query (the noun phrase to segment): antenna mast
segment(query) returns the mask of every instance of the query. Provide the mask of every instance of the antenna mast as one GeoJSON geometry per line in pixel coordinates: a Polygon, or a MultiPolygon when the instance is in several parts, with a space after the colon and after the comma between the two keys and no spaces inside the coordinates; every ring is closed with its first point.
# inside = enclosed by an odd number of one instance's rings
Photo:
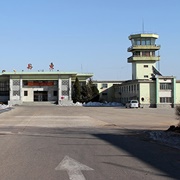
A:
{"type": "MultiPolygon", "coordinates": [[[[160,61],[158,61],[158,69],[160,72],[160,61]]],[[[158,53],[158,60],[160,56],[159,50],[158,53]]]]}
{"type": "Polygon", "coordinates": [[[142,31],[144,34],[144,19],[142,19],[142,31]]]}

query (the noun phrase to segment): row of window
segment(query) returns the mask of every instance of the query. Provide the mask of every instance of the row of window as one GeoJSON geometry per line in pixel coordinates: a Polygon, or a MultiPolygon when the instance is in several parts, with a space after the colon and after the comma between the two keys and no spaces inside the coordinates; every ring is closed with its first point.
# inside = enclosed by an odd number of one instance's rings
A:
{"type": "MultiPolygon", "coordinates": [[[[20,96],[20,91],[14,90],[13,92],[13,96],[20,96]]],[[[58,92],[57,91],[53,91],[53,96],[57,96],[58,92]]],[[[28,91],[24,91],[24,96],[28,96],[28,91]]],[[[0,96],[1,94],[3,92],[0,92],[0,96]]],[[[63,92],[62,95],[64,95],[63,92]]],[[[6,93],[7,95],[7,92],[6,93]]],[[[8,91],[8,93],[9,93],[9,92],[8,91]]]]}
{"type": "Polygon", "coordinates": [[[172,84],[170,83],[160,83],[160,89],[163,90],[171,90],[172,88],[172,84]]]}
{"type": "Polygon", "coordinates": [[[160,97],[160,103],[172,103],[172,98],[170,97],[160,97]]]}
{"type": "Polygon", "coordinates": [[[131,41],[133,46],[134,45],[155,45],[155,39],[153,38],[140,38],[136,39],[132,39],[131,41]]]}
{"type": "MultiPolygon", "coordinates": [[[[170,97],[160,97],[160,103],[172,103],[172,98],[170,97]]],[[[129,98],[127,97],[122,97],[124,98],[120,98],[120,101],[124,103],[127,102],[128,102],[129,98]]],[[[137,97],[137,99],[138,99],[138,98],[137,97]]]]}
{"type": "MultiPolygon", "coordinates": [[[[125,103],[126,103],[133,98],[124,97],[122,98],[120,98],[120,102],[125,103]]],[[[137,99],[138,101],[139,97],[135,97],[135,98],[132,99],[137,99]]]]}
{"type": "Polygon", "coordinates": [[[134,92],[139,91],[139,84],[133,84],[135,85],[124,86],[120,87],[119,92],[134,92]]]}
{"type": "Polygon", "coordinates": [[[156,55],[155,56],[155,51],[135,51],[134,53],[133,51],[133,56],[138,57],[142,56],[143,57],[151,57],[151,56],[155,57],[156,55]]]}
{"type": "Polygon", "coordinates": [[[8,91],[9,89],[9,81],[3,81],[5,82],[0,82],[0,91],[8,91]]]}
{"type": "MultiPolygon", "coordinates": [[[[136,91],[137,90],[138,92],[139,88],[139,84],[138,83],[136,88],[136,85],[132,85],[121,87],[120,88],[120,92],[125,92],[136,91]]],[[[170,83],[160,83],[160,89],[163,90],[171,90],[172,88],[172,84],[170,83]]],[[[144,78],[148,78],[149,76],[148,75],[144,75],[144,78]]],[[[148,65],[144,65],[144,67],[148,67],[148,65]]]]}
{"type": "Polygon", "coordinates": [[[0,96],[9,96],[9,91],[0,91],[0,96]]]}

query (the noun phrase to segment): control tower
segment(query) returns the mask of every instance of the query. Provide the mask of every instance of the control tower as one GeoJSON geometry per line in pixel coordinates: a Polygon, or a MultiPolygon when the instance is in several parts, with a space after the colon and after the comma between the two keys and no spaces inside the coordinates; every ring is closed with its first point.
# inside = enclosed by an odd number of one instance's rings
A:
{"type": "Polygon", "coordinates": [[[128,48],[127,52],[132,52],[132,56],[127,59],[128,63],[132,63],[132,80],[139,79],[150,79],[154,77],[154,75],[161,75],[156,68],[156,62],[160,60],[160,58],[158,54],[157,56],[157,52],[160,48],[160,46],[155,44],[156,38],[157,40],[159,36],[156,34],[142,33],[140,34],[133,34],[129,36],[129,40],[131,40],[132,46],[128,48]]]}

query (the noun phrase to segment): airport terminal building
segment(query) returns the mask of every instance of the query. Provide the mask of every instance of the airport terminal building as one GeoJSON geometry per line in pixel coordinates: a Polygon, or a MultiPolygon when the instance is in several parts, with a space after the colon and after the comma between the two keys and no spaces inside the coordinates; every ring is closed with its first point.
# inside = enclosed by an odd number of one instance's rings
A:
{"type": "MultiPolygon", "coordinates": [[[[128,100],[137,99],[143,107],[175,107],[176,105],[180,105],[180,80],[176,80],[176,76],[167,76],[160,73],[156,66],[160,59],[158,52],[161,46],[156,44],[156,41],[159,37],[159,35],[152,33],[142,33],[138,34],[133,34],[128,37],[131,42],[131,46],[126,50],[132,54],[126,61],[132,65],[132,79],[127,81],[93,81],[99,91],[100,101],[104,102],[105,101],[109,102],[116,101],[125,104],[128,100]]],[[[56,71],[42,72],[44,71],[33,72],[30,70],[29,71],[15,72],[4,72],[0,73],[0,103],[8,102],[9,105],[21,104],[27,102],[34,102],[45,101],[56,102],[59,104],[65,105],[72,101],[73,84],[76,78],[77,77],[81,85],[86,84],[87,80],[94,75],[91,73],[64,72],[56,71]]],[[[50,68],[53,69],[53,63],[51,63],[50,68]]],[[[29,66],[31,70],[31,63],[29,66]]]]}
{"type": "Polygon", "coordinates": [[[90,73],[84,74],[82,74],[74,72],[58,72],[60,71],[54,72],[53,71],[47,72],[32,72],[28,71],[30,72],[4,72],[0,73],[0,102],[5,103],[7,103],[11,105],[15,105],[17,104],[19,105],[25,102],[26,102],[49,101],[61,103],[66,102],[71,102],[72,100],[72,89],[73,83],[75,82],[76,76],[81,84],[85,84],[87,80],[93,76],[94,75],[90,73]]]}

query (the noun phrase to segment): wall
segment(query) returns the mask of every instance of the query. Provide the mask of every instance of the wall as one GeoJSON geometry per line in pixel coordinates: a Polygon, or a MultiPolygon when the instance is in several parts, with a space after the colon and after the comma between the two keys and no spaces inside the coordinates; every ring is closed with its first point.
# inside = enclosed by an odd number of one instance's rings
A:
{"type": "Polygon", "coordinates": [[[39,88],[41,87],[26,88],[22,88],[23,93],[22,94],[22,102],[34,102],[34,91],[48,91],[48,101],[57,101],[58,97],[56,96],[54,96],[54,91],[57,91],[58,89],[57,87],[53,87],[45,86],[43,87],[39,88]],[[27,91],[28,92],[28,96],[24,96],[24,91],[27,91]]]}
{"type": "Polygon", "coordinates": [[[116,99],[116,101],[117,99],[119,103],[120,102],[124,104],[128,102],[128,100],[134,99],[139,100],[139,83],[136,81],[128,81],[130,82],[125,82],[119,85],[114,85],[114,91],[116,92],[114,92],[116,99]]]}
{"type": "Polygon", "coordinates": [[[176,85],[176,104],[179,104],[180,106],[180,82],[177,82],[176,85]]]}
{"type": "Polygon", "coordinates": [[[113,85],[116,84],[121,84],[121,81],[94,81],[93,84],[96,84],[98,90],[100,95],[100,101],[105,101],[110,102],[115,101],[115,93],[113,85]],[[107,87],[103,87],[103,84],[107,84],[107,87]],[[108,95],[105,95],[106,94],[108,95]]]}
{"type": "Polygon", "coordinates": [[[135,78],[140,79],[147,79],[151,78],[152,75],[151,74],[153,73],[152,68],[152,66],[155,66],[155,63],[147,61],[147,62],[140,63],[136,63],[136,67],[137,77],[135,78]],[[144,75],[148,75],[148,78],[145,78],[144,75]],[[144,65],[148,65],[148,67],[144,67],[144,65]]]}
{"type": "Polygon", "coordinates": [[[140,83],[140,104],[145,107],[147,106],[148,107],[155,107],[155,82],[143,82],[145,83],[140,83]],[[142,99],[143,97],[144,101],[142,99]]]}

